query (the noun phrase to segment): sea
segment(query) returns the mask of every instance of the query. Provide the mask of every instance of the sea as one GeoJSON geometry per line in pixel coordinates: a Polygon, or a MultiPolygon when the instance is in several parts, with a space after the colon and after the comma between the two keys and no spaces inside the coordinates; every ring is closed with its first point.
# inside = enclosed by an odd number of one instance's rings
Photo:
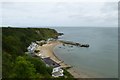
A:
{"type": "Polygon", "coordinates": [[[59,40],[64,40],[69,41],[78,42],[82,44],[89,44],[90,46],[89,48],[73,46],[72,48],[70,45],[64,45],[66,46],[61,45],[57,45],[54,49],[54,53],[58,56],[58,58],[64,61],[64,63],[71,65],[78,73],[82,73],[81,72],[87,75],[92,78],[118,78],[118,28],[116,27],[54,27],[53,30],[54,28],[57,32],[64,33],[64,35],[60,36],[59,35],[59,40]]]}

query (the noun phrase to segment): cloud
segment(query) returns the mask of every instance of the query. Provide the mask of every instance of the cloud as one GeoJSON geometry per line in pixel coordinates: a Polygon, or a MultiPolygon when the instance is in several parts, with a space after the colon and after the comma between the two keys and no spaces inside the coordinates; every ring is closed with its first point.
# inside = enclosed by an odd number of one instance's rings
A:
{"type": "Polygon", "coordinates": [[[118,2],[120,0],[0,0],[0,2],[118,2]]]}
{"type": "Polygon", "coordinates": [[[101,8],[101,13],[104,13],[105,15],[105,16],[104,20],[108,22],[116,25],[117,27],[118,23],[118,3],[116,2],[106,2],[108,3],[104,3],[104,5],[102,9],[101,8]]]}
{"type": "Polygon", "coordinates": [[[32,2],[20,2],[8,3],[4,2],[6,3],[2,3],[2,11],[3,15],[2,16],[3,20],[3,24],[6,25],[24,26],[99,26],[117,26],[117,8],[116,4],[118,3],[114,3],[92,2],[88,3],[82,2],[73,2],[75,3],[67,2],[32,2]]]}

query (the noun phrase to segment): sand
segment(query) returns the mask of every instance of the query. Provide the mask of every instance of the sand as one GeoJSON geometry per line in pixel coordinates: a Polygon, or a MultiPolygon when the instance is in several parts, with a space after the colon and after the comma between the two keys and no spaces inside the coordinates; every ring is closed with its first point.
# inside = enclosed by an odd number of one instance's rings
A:
{"type": "MultiPolygon", "coordinates": [[[[60,44],[63,44],[61,42],[57,41],[53,41],[51,42],[38,47],[37,49],[41,51],[37,54],[41,54],[41,57],[45,57],[43,58],[49,57],[57,63],[59,63],[61,65],[61,69],[62,68],[70,67],[70,65],[64,63],[64,61],[60,60],[54,53],[53,51],[54,47],[60,44]]],[[[73,75],[74,78],[86,78],[87,77],[88,79],[88,76],[81,73],[76,72],[73,68],[67,69],[68,72],[72,75],[73,75]]]]}

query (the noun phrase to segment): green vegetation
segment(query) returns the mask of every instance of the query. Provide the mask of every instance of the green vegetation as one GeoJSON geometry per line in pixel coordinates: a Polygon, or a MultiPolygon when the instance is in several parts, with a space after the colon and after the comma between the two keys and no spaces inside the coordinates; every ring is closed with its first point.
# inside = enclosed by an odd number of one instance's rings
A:
{"type": "MultiPolygon", "coordinates": [[[[39,58],[35,57],[31,57],[25,54],[26,50],[27,52],[27,47],[29,46],[31,42],[38,40],[45,40],[49,38],[57,38],[57,37],[59,34],[54,29],[44,28],[13,28],[7,27],[9,28],[2,28],[2,78],[6,79],[11,78],[28,78],[32,80],[34,79],[36,80],[36,79],[40,80],[40,78],[44,79],[45,78],[53,79],[52,75],[51,77],[52,68],[50,67],[46,67],[46,66],[39,58]]],[[[72,77],[65,69],[65,75],[71,79],[72,79],[72,77]]],[[[59,79],[65,79],[65,77],[63,77],[59,79]]]]}

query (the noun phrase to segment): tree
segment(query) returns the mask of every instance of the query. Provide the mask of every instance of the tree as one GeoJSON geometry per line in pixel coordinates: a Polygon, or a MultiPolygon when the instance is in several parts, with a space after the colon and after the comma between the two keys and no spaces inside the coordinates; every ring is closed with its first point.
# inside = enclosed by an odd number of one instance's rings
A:
{"type": "Polygon", "coordinates": [[[33,64],[32,65],[29,61],[25,61],[27,60],[22,57],[20,55],[19,58],[18,56],[14,65],[13,71],[9,77],[12,78],[35,78],[35,73],[36,71],[33,64]]]}

